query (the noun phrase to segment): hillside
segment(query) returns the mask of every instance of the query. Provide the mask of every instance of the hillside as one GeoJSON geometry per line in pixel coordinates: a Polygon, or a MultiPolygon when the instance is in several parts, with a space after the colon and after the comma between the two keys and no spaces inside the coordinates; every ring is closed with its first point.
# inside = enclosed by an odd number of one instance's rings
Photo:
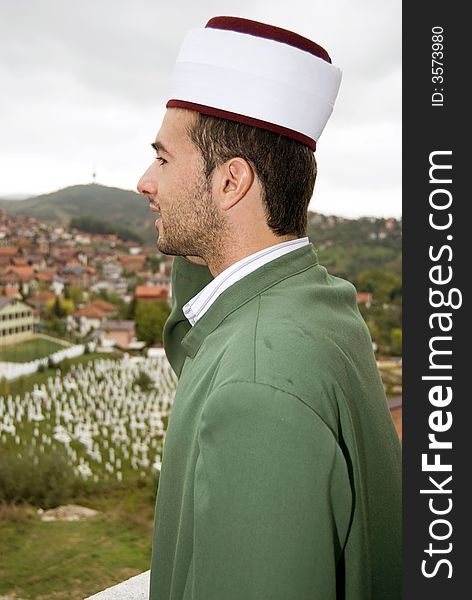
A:
{"type": "Polygon", "coordinates": [[[398,220],[369,217],[351,219],[335,216],[328,216],[310,212],[308,220],[308,234],[318,252],[319,261],[332,273],[355,281],[357,275],[363,271],[370,269],[380,269],[401,275],[402,267],[402,222],[398,220]]]}
{"type": "MultiPolygon", "coordinates": [[[[357,219],[350,219],[309,212],[308,234],[318,251],[320,260],[332,273],[352,279],[361,271],[372,268],[382,268],[401,274],[401,221],[368,217],[357,219]]],[[[0,207],[6,210],[9,215],[26,214],[47,222],[58,222],[68,226],[71,219],[79,217],[90,217],[120,228],[124,227],[133,231],[147,244],[154,245],[156,240],[156,234],[153,215],[149,210],[148,204],[143,197],[132,191],[92,184],[68,187],[49,194],[14,201],[0,200],[0,207]]]]}
{"type": "Polygon", "coordinates": [[[46,222],[57,222],[67,225],[72,218],[82,216],[91,216],[96,219],[115,224],[119,227],[126,227],[137,233],[148,243],[153,243],[156,235],[153,216],[144,197],[132,191],[95,184],[78,185],[65,188],[52,193],[15,201],[0,200],[0,207],[6,210],[9,215],[25,214],[39,219],[46,222]]]}

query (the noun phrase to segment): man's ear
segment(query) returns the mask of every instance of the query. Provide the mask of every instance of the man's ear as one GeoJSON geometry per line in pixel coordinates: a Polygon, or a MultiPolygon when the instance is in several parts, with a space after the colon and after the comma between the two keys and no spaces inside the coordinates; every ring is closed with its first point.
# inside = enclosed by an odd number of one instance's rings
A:
{"type": "Polygon", "coordinates": [[[228,210],[234,206],[247,195],[254,182],[254,172],[250,164],[244,158],[236,157],[229,160],[218,168],[217,189],[220,207],[223,210],[228,210]]]}

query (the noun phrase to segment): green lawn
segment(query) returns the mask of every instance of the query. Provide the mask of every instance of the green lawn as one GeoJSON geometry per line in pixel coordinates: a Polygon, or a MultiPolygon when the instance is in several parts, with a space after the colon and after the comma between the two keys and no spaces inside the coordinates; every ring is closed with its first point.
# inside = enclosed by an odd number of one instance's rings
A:
{"type": "Polygon", "coordinates": [[[47,356],[59,350],[64,349],[64,345],[58,344],[46,339],[40,338],[36,338],[22,342],[9,346],[0,349],[0,361],[7,362],[27,362],[47,356]]]}
{"type": "Polygon", "coordinates": [[[0,596],[11,595],[26,600],[82,600],[86,597],[149,569],[150,565],[153,509],[152,490],[148,487],[141,489],[118,490],[112,495],[75,503],[89,506],[103,512],[99,515],[81,522],[42,522],[35,514],[35,510],[16,507],[0,506],[0,596]]]}
{"type": "Polygon", "coordinates": [[[42,522],[37,517],[23,523],[0,523],[0,594],[13,593],[20,598],[27,600],[34,599],[79,600],[149,569],[151,552],[151,536],[124,522],[103,515],[81,522],[42,522]]]}

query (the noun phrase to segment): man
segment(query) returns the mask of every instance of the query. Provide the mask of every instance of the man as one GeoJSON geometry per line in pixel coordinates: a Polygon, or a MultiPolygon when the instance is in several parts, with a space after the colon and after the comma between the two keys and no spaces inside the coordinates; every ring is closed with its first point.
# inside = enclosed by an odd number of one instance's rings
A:
{"type": "Polygon", "coordinates": [[[317,170],[313,150],[333,107],[341,76],[322,47],[293,33],[244,19],[220,17],[187,35],[177,62],[171,99],[155,143],[156,161],[141,178],[137,189],[149,199],[152,210],[161,214],[156,221],[159,251],[175,256],[172,275],[173,309],[164,331],[165,350],[179,381],[167,432],[157,501],[150,589],[150,600],[375,600],[400,598],[400,447],[386,403],[368,332],[358,310],[353,285],[326,274],[306,236],[307,212],[317,170]]]}

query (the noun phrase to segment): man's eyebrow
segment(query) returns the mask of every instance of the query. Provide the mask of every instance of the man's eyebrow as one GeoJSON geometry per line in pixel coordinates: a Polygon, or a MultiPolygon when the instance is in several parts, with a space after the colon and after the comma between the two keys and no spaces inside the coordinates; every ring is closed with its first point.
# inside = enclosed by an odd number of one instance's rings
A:
{"type": "Polygon", "coordinates": [[[169,155],[171,155],[170,153],[161,142],[157,141],[152,143],[151,142],[151,147],[157,152],[163,152],[169,155]]]}

